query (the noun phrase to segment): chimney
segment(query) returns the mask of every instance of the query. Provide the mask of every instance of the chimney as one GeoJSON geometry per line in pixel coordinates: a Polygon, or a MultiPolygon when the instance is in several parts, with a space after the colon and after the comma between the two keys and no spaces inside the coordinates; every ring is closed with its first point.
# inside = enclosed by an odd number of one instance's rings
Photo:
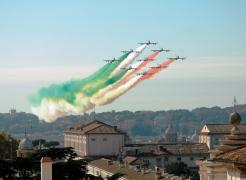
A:
{"type": "Polygon", "coordinates": [[[160,172],[156,172],[155,175],[155,180],[159,180],[161,177],[161,173],[160,172]]]}
{"type": "Polygon", "coordinates": [[[113,165],[113,161],[112,160],[108,160],[107,163],[108,166],[113,165]]]}
{"type": "Polygon", "coordinates": [[[52,180],[52,164],[53,162],[51,158],[49,157],[42,157],[41,162],[41,180],[52,180]]]}
{"type": "Polygon", "coordinates": [[[161,175],[160,168],[157,166],[155,166],[155,180],[156,180],[160,179],[161,175]]]}

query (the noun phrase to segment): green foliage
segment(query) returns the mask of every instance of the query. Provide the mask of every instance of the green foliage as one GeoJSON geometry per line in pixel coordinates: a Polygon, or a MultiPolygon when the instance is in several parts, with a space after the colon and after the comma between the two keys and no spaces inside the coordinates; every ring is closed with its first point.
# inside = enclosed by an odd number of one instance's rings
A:
{"type": "Polygon", "coordinates": [[[172,163],[168,165],[165,166],[166,171],[170,174],[175,174],[173,175],[181,176],[187,178],[191,177],[191,180],[199,180],[199,176],[198,171],[193,169],[194,170],[189,169],[187,165],[183,162],[175,162],[177,163],[172,163]]]}
{"type": "Polygon", "coordinates": [[[81,179],[86,176],[86,170],[85,168],[86,162],[82,160],[70,160],[66,162],[62,162],[56,163],[53,165],[53,179],[56,180],[61,180],[66,179],[77,180],[81,179]]]}
{"type": "Polygon", "coordinates": [[[55,160],[61,160],[53,164],[53,180],[65,180],[69,179],[73,180],[94,179],[96,180],[98,178],[91,175],[86,175],[86,169],[87,161],[83,159],[84,160],[75,160],[76,154],[72,148],[53,148],[53,149],[38,151],[32,156],[28,158],[16,158],[10,161],[0,160],[0,177],[4,177],[6,179],[11,179],[30,180],[28,179],[36,180],[40,179],[40,159],[44,156],[48,156],[55,160]]]}
{"type": "Polygon", "coordinates": [[[44,146],[45,147],[49,148],[58,146],[61,144],[57,141],[47,141],[43,139],[37,139],[32,141],[33,146],[38,146],[40,144],[44,146]]]}
{"type": "Polygon", "coordinates": [[[14,138],[8,134],[7,134],[4,132],[0,132],[0,159],[11,158],[15,157],[16,155],[16,151],[18,147],[19,141],[14,138]]]}
{"type": "Polygon", "coordinates": [[[52,147],[59,146],[60,143],[57,141],[47,141],[49,142],[46,142],[45,141],[44,146],[49,148],[52,147]]]}
{"type": "Polygon", "coordinates": [[[33,146],[38,146],[39,144],[43,144],[42,145],[46,143],[46,140],[42,139],[37,139],[32,141],[33,146]]]}
{"type": "Polygon", "coordinates": [[[165,166],[166,171],[170,174],[174,174],[178,176],[190,174],[190,170],[187,165],[183,162],[175,162],[177,163],[172,163],[168,165],[165,166]]]}
{"type": "Polygon", "coordinates": [[[40,166],[40,162],[36,162],[34,161],[30,158],[17,158],[12,162],[12,166],[14,170],[16,170],[19,175],[21,179],[31,179],[31,177],[33,177],[36,171],[39,167],[40,166]]]}
{"type": "Polygon", "coordinates": [[[41,160],[42,157],[49,157],[54,160],[58,159],[61,160],[71,160],[78,156],[77,155],[74,151],[72,147],[68,147],[64,148],[55,148],[45,149],[39,150],[32,154],[32,158],[36,160],[41,160]]]}
{"type": "Polygon", "coordinates": [[[156,131],[155,130],[152,126],[143,124],[144,123],[139,123],[141,124],[135,124],[132,128],[131,130],[132,134],[132,135],[145,136],[153,136],[157,135],[156,131]]]}
{"type": "MultiPolygon", "coordinates": [[[[193,134],[194,130],[198,130],[202,124],[207,123],[228,123],[229,115],[233,110],[232,107],[225,108],[214,107],[210,108],[197,108],[191,111],[187,110],[183,110],[155,111],[141,111],[133,112],[129,111],[111,112],[96,113],[96,119],[106,123],[123,127],[126,129],[127,133],[134,135],[136,134],[143,135],[151,135],[155,134],[160,135],[167,127],[169,122],[171,121],[176,130],[181,133],[185,135],[189,135],[193,134]],[[140,124],[146,129],[143,133],[138,127],[140,124]],[[146,131],[150,129],[150,132],[146,131]]],[[[32,114],[24,113],[17,113],[14,117],[7,113],[0,113],[0,129],[17,136],[23,136],[24,132],[27,122],[31,122],[32,126],[33,137],[43,135],[42,139],[50,139],[50,136],[58,138],[56,139],[52,138],[57,141],[62,142],[63,140],[62,136],[59,136],[63,133],[64,129],[71,127],[75,124],[83,122],[87,122],[93,118],[87,114],[79,116],[69,116],[60,118],[56,121],[52,123],[44,123],[40,122],[38,118],[32,114]]],[[[242,123],[246,123],[246,105],[238,105],[237,110],[240,114],[242,118],[242,123]]],[[[31,130],[27,128],[27,133],[31,130]]]]}
{"type": "Polygon", "coordinates": [[[0,160],[0,177],[3,177],[3,179],[14,179],[14,177],[16,173],[16,171],[14,170],[9,162],[2,160],[0,160]]]}

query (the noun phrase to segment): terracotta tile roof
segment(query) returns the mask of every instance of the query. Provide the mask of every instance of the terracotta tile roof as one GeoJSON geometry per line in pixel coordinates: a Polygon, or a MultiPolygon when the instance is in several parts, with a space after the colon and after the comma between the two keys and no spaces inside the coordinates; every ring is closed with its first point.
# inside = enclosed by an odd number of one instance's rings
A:
{"type": "Polygon", "coordinates": [[[188,144],[180,144],[166,145],[162,145],[163,149],[164,147],[165,149],[173,154],[178,154],[182,155],[187,154],[197,154],[208,153],[208,148],[206,144],[196,143],[192,144],[186,143],[188,144]]]}
{"type": "Polygon", "coordinates": [[[125,134],[116,127],[111,126],[99,121],[93,121],[86,124],[78,124],[65,130],[64,132],[67,133],[86,134],[125,134]]]}
{"type": "Polygon", "coordinates": [[[126,156],[123,160],[125,162],[129,164],[135,161],[136,159],[137,161],[137,157],[130,156],[126,156]]]}
{"type": "MultiPolygon", "coordinates": [[[[230,134],[231,130],[234,127],[230,124],[205,124],[210,132],[207,134],[230,134]]],[[[240,124],[238,127],[240,131],[242,134],[246,134],[246,124],[240,124]]]]}
{"type": "Polygon", "coordinates": [[[246,146],[244,147],[238,148],[238,149],[227,152],[224,153],[217,156],[212,160],[215,161],[219,161],[233,163],[245,164],[246,166],[246,146]]]}
{"type": "Polygon", "coordinates": [[[134,144],[131,148],[131,145],[127,145],[126,148],[126,149],[132,151],[130,150],[138,149],[138,151],[139,155],[143,154],[144,155],[163,155],[167,154],[172,155],[192,155],[209,154],[207,145],[204,143],[184,143],[182,144],[134,144]]]}
{"type": "MultiPolygon", "coordinates": [[[[150,171],[145,172],[145,174],[143,174],[140,172],[138,172],[135,170],[126,166],[119,167],[119,166],[118,162],[112,161],[109,165],[108,163],[110,160],[102,158],[100,159],[91,161],[88,165],[90,166],[94,166],[95,167],[113,174],[117,173],[121,173],[124,174],[123,178],[130,180],[154,180],[155,178],[155,172],[152,170],[148,170],[150,171]]],[[[163,177],[158,180],[165,180],[168,179],[163,177]]]]}
{"type": "Polygon", "coordinates": [[[51,158],[49,157],[42,157],[41,162],[42,163],[52,163],[53,162],[51,158]]]}
{"type": "Polygon", "coordinates": [[[138,157],[130,156],[126,156],[123,160],[123,162],[127,164],[127,165],[138,166],[136,165],[141,166],[144,167],[142,166],[147,166],[149,164],[147,160],[136,158],[138,157]]]}

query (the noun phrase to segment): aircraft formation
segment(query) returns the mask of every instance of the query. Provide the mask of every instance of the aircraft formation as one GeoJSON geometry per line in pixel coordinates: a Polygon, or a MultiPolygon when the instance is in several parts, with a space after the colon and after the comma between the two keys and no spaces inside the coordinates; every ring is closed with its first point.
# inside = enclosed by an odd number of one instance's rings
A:
{"type": "MultiPolygon", "coordinates": [[[[165,53],[172,51],[169,49],[159,48],[161,49],[153,49],[152,52],[167,52],[165,53]]],[[[137,44],[144,45],[156,45],[159,43],[155,42],[147,41],[148,42],[143,42],[137,44]]],[[[175,56],[177,57],[171,57],[167,59],[174,60],[184,60],[187,58],[185,57],[175,56]]],[[[155,66],[149,67],[153,69],[160,69],[169,67],[167,66],[162,66],[159,64],[158,64],[155,66]]],[[[123,50],[120,52],[125,53],[133,53],[131,52],[141,53],[141,51],[136,51],[132,49],[128,50],[123,50]]],[[[106,61],[108,63],[119,62],[115,57],[111,59],[107,59],[103,61],[106,61]]],[[[130,65],[129,67],[120,68],[123,70],[128,70],[126,71],[135,70],[137,69],[135,68],[130,65]]],[[[146,72],[148,71],[144,71],[140,73],[137,73],[137,75],[150,75],[151,73],[146,72]]],[[[138,59],[135,61],[148,61],[150,60],[146,58],[144,59],[138,59]]],[[[156,59],[151,59],[152,61],[156,59]]]]}
{"type": "Polygon", "coordinates": [[[153,66],[149,66],[154,60],[158,60],[157,56],[163,52],[167,53],[172,50],[162,48],[158,49],[154,49],[144,58],[138,58],[147,47],[153,45],[157,45],[157,42],[148,41],[139,43],[139,47],[135,49],[125,50],[122,51],[123,54],[116,58],[105,59],[105,64],[95,72],[84,78],[75,79],[59,84],[53,84],[47,87],[40,88],[37,93],[30,97],[31,111],[41,119],[47,122],[54,122],[58,117],[77,114],[82,114],[93,108],[111,103],[134,87],[146,80],[153,78],[158,73],[162,70],[168,68],[170,64],[177,60],[184,60],[187,58],[178,56],[166,58],[161,62],[153,66]]]}

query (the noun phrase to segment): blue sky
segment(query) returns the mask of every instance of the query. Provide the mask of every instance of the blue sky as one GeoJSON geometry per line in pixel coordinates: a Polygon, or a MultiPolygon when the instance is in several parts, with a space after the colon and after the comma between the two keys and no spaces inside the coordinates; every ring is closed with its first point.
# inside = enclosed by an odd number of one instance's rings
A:
{"type": "MultiPolygon", "coordinates": [[[[7,111],[10,107],[15,107],[20,110],[29,111],[28,96],[40,87],[53,83],[62,82],[71,78],[88,75],[104,64],[103,59],[120,55],[120,50],[138,47],[136,42],[151,40],[159,42],[158,47],[173,49],[169,56],[175,55],[188,56],[187,61],[177,62],[168,70],[159,74],[155,79],[145,82],[110,105],[98,108],[98,111],[105,111],[114,109],[119,110],[127,109],[131,110],[150,109],[154,110],[180,108],[193,108],[203,106],[230,106],[234,95],[238,97],[239,103],[246,103],[246,74],[245,70],[246,66],[246,20],[246,1],[242,0],[233,1],[229,0],[206,1],[196,0],[181,1],[176,0],[168,1],[155,0],[115,1],[111,0],[99,1],[75,1],[49,0],[35,1],[29,0],[17,1],[1,0],[0,5],[0,108],[1,112],[7,111]]],[[[146,52],[150,52],[151,46],[146,52]]],[[[166,56],[162,55],[160,60],[166,56]]]]}

